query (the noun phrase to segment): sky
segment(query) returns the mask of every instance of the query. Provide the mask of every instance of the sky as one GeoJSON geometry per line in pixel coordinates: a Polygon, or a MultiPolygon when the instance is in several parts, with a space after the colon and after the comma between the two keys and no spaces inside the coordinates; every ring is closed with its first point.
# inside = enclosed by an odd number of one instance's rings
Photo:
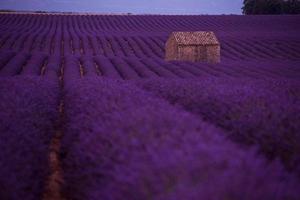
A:
{"type": "Polygon", "coordinates": [[[20,10],[33,11],[39,10],[44,11],[88,12],[111,13],[122,13],[145,14],[241,14],[242,0],[0,0],[0,9],[20,10]]]}

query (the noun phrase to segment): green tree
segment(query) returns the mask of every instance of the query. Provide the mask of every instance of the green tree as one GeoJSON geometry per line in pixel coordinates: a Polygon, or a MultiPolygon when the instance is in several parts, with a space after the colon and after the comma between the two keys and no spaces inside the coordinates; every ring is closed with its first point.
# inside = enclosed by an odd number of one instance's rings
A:
{"type": "Polygon", "coordinates": [[[243,7],[242,6],[243,14],[250,15],[248,14],[253,14],[254,12],[254,11],[256,0],[244,0],[243,2],[244,6],[243,7]]]}
{"type": "Polygon", "coordinates": [[[300,14],[300,0],[287,0],[283,2],[282,12],[285,14],[300,14]]]}
{"type": "Polygon", "coordinates": [[[300,0],[245,0],[243,1],[244,5],[242,8],[243,12],[243,14],[249,15],[254,14],[300,14],[300,0]]]}

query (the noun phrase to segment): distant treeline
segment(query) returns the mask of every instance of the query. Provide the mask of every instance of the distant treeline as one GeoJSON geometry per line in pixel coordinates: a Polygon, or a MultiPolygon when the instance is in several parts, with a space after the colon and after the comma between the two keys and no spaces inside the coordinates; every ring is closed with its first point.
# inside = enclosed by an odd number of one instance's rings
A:
{"type": "MultiPolygon", "coordinates": [[[[13,13],[29,13],[27,14],[33,13],[46,14],[44,13],[48,14],[46,13],[53,14],[98,14],[95,12],[96,13],[90,12],[78,12],[64,11],[66,12],[58,11],[39,11],[41,10],[33,11],[29,11],[23,10],[25,11],[19,10],[14,10],[4,9],[0,9],[0,14],[1,12],[4,13],[8,13],[6,12],[13,13]]],[[[116,14],[122,15],[132,15],[134,14],[129,12],[127,13],[118,13],[116,14]]],[[[114,14],[116,13],[97,13],[100,14],[114,14]]]]}
{"type": "Polygon", "coordinates": [[[243,10],[243,14],[249,15],[262,14],[300,14],[300,0],[244,0],[242,10],[243,10]]]}
{"type": "MultiPolygon", "coordinates": [[[[0,9],[0,12],[9,12],[16,13],[20,12],[24,13],[22,12],[29,13],[58,13],[60,12],[52,11],[39,11],[41,10],[33,11],[29,11],[23,10],[25,11],[19,10],[14,10],[4,9],[0,9]]],[[[74,12],[62,12],[61,13],[71,14],[74,12]]]]}
{"type": "Polygon", "coordinates": [[[0,12],[16,12],[14,10],[2,9],[0,9],[0,12]]]}

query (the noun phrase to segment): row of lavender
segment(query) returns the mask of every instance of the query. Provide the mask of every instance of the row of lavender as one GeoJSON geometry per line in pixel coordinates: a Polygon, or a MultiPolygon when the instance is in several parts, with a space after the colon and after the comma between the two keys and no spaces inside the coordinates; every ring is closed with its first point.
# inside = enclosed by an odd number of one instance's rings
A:
{"type": "Polygon", "coordinates": [[[51,35],[44,34],[38,35],[19,33],[15,34],[8,34],[7,37],[2,37],[1,45],[1,50],[35,53],[42,52],[49,54],[71,54],[80,55],[82,54],[93,55],[137,57],[163,57],[164,42],[162,38],[138,37],[129,37],[93,36],[86,36],[82,35],[78,36],[77,35],[63,36],[59,34],[51,35]]]}
{"type": "MultiPolygon", "coordinates": [[[[109,57],[113,56],[124,57],[133,57],[142,58],[146,57],[153,58],[164,58],[166,36],[147,36],[132,36],[116,35],[114,36],[73,34],[63,33],[52,33],[50,32],[37,34],[37,35],[30,33],[27,34],[18,32],[13,34],[7,33],[0,37],[0,50],[5,51],[12,51],[28,53],[37,53],[42,52],[46,54],[63,55],[100,55],[109,57]]],[[[221,48],[221,54],[224,59],[239,60],[247,60],[254,59],[265,60],[272,59],[299,60],[300,56],[300,39],[278,38],[259,39],[255,38],[246,39],[234,38],[227,36],[220,36],[221,48]]]]}
{"type": "Polygon", "coordinates": [[[173,106],[162,99],[140,89],[128,82],[106,79],[89,78],[75,81],[65,88],[65,125],[62,143],[62,159],[64,174],[63,194],[69,199],[105,199],[110,200],[133,199],[196,199],[295,199],[299,197],[299,182],[294,174],[287,175],[279,161],[270,162],[251,148],[244,148],[243,144],[250,143],[269,156],[268,150],[273,153],[272,158],[284,155],[286,167],[293,163],[292,169],[299,173],[299,145],[292,140],[299,141],[296,130],[299,130],[299,109],[293,111],[299,88],[285,82],[267,81],[232,81],[225,79],[214,79],[185,82],[153,80],[149,82],[142,81],[136,84],[175,104],[182,105],[182,108],[173,106]],[[225,138],[226,135],[239,142],[240,146],[234,144],[225,138]],[[212,122],[225,129],[217,128],[204,120],[212,122]],[[229,89],[228,94],[224,94],[224,89],[229,89]],[[196,114],[187,113],[184,109],[196,114]],[[280,102],[276,100],[284,97],[280,102]],[[277,103],[271,103],[274,99],[277,103]]]}
{"type": "Polygon", "coordinates": [[[107,57],[99,56],[66,56],[62,57],[58,55],[48,55],[40,53],[32,54],[8,52],[0,52],[0,77],[19,75],[39,75],[54,76],[58,77],[62,68],[66,71],[65,76],[69,76],[69,70],[71,77],[73,72],[77,77],[94,76],[101,76],[126,80],[144,78],[153,78],[157,77],[168,78],[178,78],[213,77],[241,77],[264,78],[268,77],[275,78],[285,77],[286,78],[299,78],[300,74],[297,61],[262,61],[258,62],[248,61],[229,61],[220,64],[214,65],[202,63],[178,62],[166,62],[158,58],[145,58],[141,59],[131,58],[107,57]]]}
{"type": "Polygon", "coordinates": [[[294,29],[299,30],[298,22],[299,20],[299,16],[234,16],[198,16],[161,16],[157,15],[149,16],[144,15],[130,16],[116,16],[94,15],[90,16],[84,15],[46,15],[28,14],[24,15],[20,14],[0,14],[0,24],[2,25],[0,31],[2,33],[7,31],[11,32],[17,31],[38,33],[42,30],[50,30],[56,27],[66,27],[69,31],[73,31],[85,34],[96,33],[103,31],[108,31],[117,32],[121,31],[132,32],[163,32],[175,29],[186,30],[209,29],[215,31],[233,31],[237,29],[242,30],[250,31],[254,29],[261,31],[265,30],[280,31],[288,29],[294,29]],[[2,27],[6,27],[9,29],[6,30],[2,27]],[[275,21],[278,23],[271,23],[275,21]]]}
{"type": "Polygon", "coordinates": [[[56,130],[58,122],[58,109],[60,90],[58,85],[58,81],[36,77],[29,77],[23,76],[21,77],[16,77],[0,78],[0,149],[0,199],[7,200],[17,200],[21,199],[28,200],[42,199],[45,183],[50,173],[49,162],[48,163],[50,149],[49,146],[52,138],[56,130]]]}
{"type": "MultiPolygon", "coordinates": [[[[240,199],[297,199],[299,195],[296,190],[299,186],[297,178],[300,174],[299,124],[300,120],[299,93],[299,81],[271,79],[259,80],[248,78],[206,78],[186,80],[181,79],[151,79],[132,82],[94,77],[79,78],[80,73],[69,68],[64,69],[64,89],[60,92],[57,76],[51,76],[50,72],[46,78],[27,76],[0,78],[1,111],[0,120],[1,151],[0,155],[1,171],[1,185],[0,196],[5,199],[41,199],[49,172],[48,156],[50,140],[57,129],[59,96],[63,91],[64,111],[64,123],[61,158],[63,163],[64,177],[63,193],[68,199],[96,199],[100,197],[106,199],[142,199],[146,198],[159,199],[196,199],[200,196],[205,197],[240,199]],[[298,175],[287,174],[286,170],[298,175]],[[224,137],[236,142],[234,144],[224,137]]],[[[65,65],[75,64],[68,60],[65,65]]]]}
{"type": "Polygon", "coordinates": [[[239,144],[244,145],[251,145],[258,146],[260,152],[261,152],[271,159],[278,158],[285,164],[288,169],[294,169],[300,176],[300,148],[299,144],[300,138],[299,132],[300,128],[300,108],[299,104],[300,100],[300,94],[299,81],[284,80],[276,79],[266,79],[269,81],[255,80],[245,77],[232,79],[228,78],[220,79],[206,78],[187,80],[165,80],[161,79],[142,81],[136,82],[140,87],[149,91],[161,98],[165,99],[171,104],[182,108],[226,130],[227,137],[239,144]]]}
{"type": "Polygon", "coordinates": [[[41,199],[45,189],[50,170],[48,161],[50,140],[57,129],[59,120],[58,105],[61,99],[64,103],[64,119],[61,157],[64,182],[62,186],[63,195],[68,199],[106,199],[110,200],[127,199],[197,199],[201,198],[224,199],[287,199],[296,200],[299,196],[299,145],[300,138],[297,134],[300,119],[298,82],[283,80],[267,80],[210,78],[187,80],[168,80],[156,79],[133,82],[93,77],[78,79],[76,72],[66,71],[65,80],[70,80],[64,84],[63,90],[59,89],[58,78],[54,76],[45,78],[29,76],[0,78],[1,111],[0,118],[1,143],[0,162],[0,198],[5,199],[41,199]]]}
{"type": "Polygon", "coordinates": [[[157,57],[164,58],[164,45],[170,32],[174,31],[195,30],[210,30],[215,31],[221,42],[222,54],[223,58],[236,60],[263,59],[280,59],[299,60],[300,39],[299,38],[299,27],[296,22],[299,20],[299,16],[286,16],[282,17],[274,16],[224,16],[220,17],[216,16],[105,16],[97,15],[93,16],[41,15],[20,15],[0,14],[0,49],[4,51],[11,51],[32,53],[43,52],[47,54],[64,55],[72,54],[79,55],[96,55],[126,57],[137,57],[139,58],[148,57],[152,58],[157,57]],[[111,26],[108,31],[104,26],[98,25],[104,23],[111,26]],[[204,24],[214,24],[214,26],[207,26],[204,24]],[[136,20],[136,25],[131,23],[136,20]],[[272,23],[274,19],[278,23],[272,23]],[[118,22],[119,26],[114,23],[118,22]],[[138,27],[139,31],[134,28],[138,27]],[[182,27],[178,26],[182,23],[182,27]]]}

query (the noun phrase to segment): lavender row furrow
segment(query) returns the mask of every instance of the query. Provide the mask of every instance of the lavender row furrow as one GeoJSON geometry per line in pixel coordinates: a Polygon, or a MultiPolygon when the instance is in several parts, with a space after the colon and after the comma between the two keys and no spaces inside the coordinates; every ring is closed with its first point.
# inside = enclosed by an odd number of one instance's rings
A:
{"type": "Polygon", "coordinates": [[[30,55],[21,53],[22,54],[18,54],[5,65],[3,67],[0,71],[0,77],[5,76],[11,76],[19,74],[22,70],[23,67],[26,63],[30,57],[30,55]]]}
{"type": "Polygon", "coordinates": [[[43,65],[45,62],[47,58],[48,57],[44,54],[34,54],[34,55],[30,57],[30,58],[26,64],[23,68],[21,72],[22,75],[41,75],[41,72],[43,65]]]}

